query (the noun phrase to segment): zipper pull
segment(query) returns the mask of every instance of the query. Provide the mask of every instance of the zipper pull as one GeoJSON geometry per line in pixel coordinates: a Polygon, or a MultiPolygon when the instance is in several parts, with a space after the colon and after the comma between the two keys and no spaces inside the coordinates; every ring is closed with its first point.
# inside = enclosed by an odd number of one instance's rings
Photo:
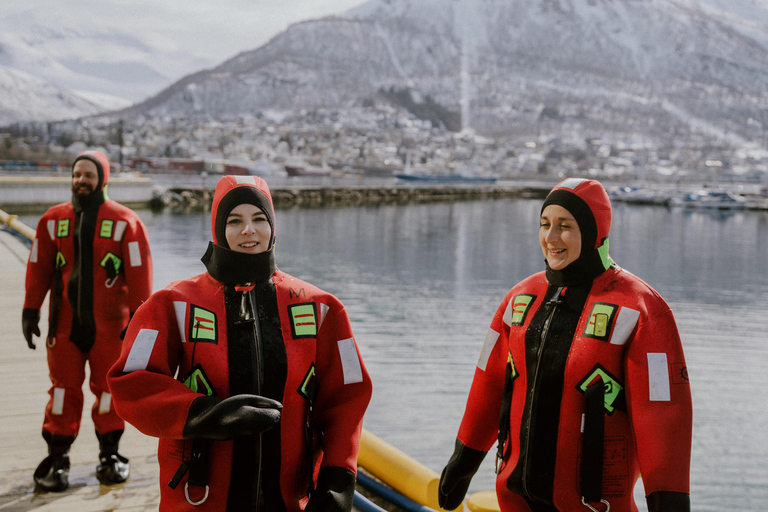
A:
{"type": "Polygon", "coordinates": [[[564,287],[558,287],[558,288],[551,298],[547,301],[546,305],[557,305],[562,303],[562,300],[560,300],[562,296],[562,292],[564,291],[564,287]]]}

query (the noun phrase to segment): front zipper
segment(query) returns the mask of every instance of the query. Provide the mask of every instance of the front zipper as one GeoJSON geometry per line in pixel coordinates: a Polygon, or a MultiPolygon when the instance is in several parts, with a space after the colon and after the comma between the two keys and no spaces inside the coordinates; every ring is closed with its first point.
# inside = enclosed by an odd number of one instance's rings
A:
{"type": "Polygon", "coordinates": [[[84,212],[79,212],[78,217],[79,227],[77,228],[78,250],[78,256],[77,260],[78,270],[77,291],[77,307],[76,311],[78,320],[80,325],[83,326],[82,311],[82,293],[83,269],[83,234],[82,229],[84,220],[84,212]]]}
{"type": "MultiPolygon", "coordinates": [[[[261,334],[257,311],[254,302],[253,290],[242,291],[241,306],[241,316],[244,320],[252,322],[254,339],[254,345],[256,364],[256,381],[255,386],[257,395],[261,395],[262,373],[260,348],[261,346],[260,342],[261,334]]],[[[254,511],[258,511],[261,500],[261,475],[263,462],[262,459],[262,434],[259,432],[257,439],[256,481],[256,505],[254,511]]]]}
{"type": "Polygon", "coordinates": [[[536,390],[539,378],[539,370],[544,347],[551,322],[558,305],[561,303],[560,299],[563,287],[558,287],[556,292],[546,304],[552,305],[552,309],[549,313],[542,327],[540,339],[540,343],[537,354],[537,360],[533,383],[529,395],[530,395],[527,413],[527,422],[525,434],[525,441],[522,449],[524,449],[522,476],[522,485],[525,493],[528,497],[532,497],[528,488],[529,454],[529,450],[530,434],[532,418],[532,412],[536,390]]]}

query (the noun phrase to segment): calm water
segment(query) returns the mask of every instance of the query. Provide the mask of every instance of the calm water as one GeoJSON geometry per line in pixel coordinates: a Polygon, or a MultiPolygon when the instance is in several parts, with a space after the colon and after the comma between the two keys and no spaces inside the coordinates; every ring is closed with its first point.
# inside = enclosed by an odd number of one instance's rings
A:
{"type": "MultiPolygon", "coordinates": [[[[374,395],[365,420],[365,427],[439,473],[450,455],[480,349],[493,314],[510,286],[544,266],[537,238],[539,200],[501,200],[469,203],[277,211],[278,267],[336,294],[347,306],[357,339],[374,382],[374,395]]],[[[763,510],[768,502],[768,347],[768,214],[748,212],[720,215],[661,208],[615,205],[610,251],[615,261],[653,285],[674,308],[685,348],[694,402],[694,428],[692,474],[692,509],[698,511],[763,510]]],[[[155,288],[205,270],[199,260],[210,237],[209,215],[139,212],[149,229],[155,263],[155,288]]],[[[494,489],[490,454],[473,482],[470,492],[494,489]]]]}

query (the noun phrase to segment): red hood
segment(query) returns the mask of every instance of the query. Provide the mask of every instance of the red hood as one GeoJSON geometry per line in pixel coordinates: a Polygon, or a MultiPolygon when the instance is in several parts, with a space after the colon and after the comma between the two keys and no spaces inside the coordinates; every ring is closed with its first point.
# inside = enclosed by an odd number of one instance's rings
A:
{"type": "Polygon", "coordinates": [[[89,150],[81,153],[76,157],[72,165],[72,170],[74,170],[74,165],[80,160],[86,159],[93,162],[97,168],[99,176],[99,184],[96,191],[103,190],[109,181],[110,171],[110,165],[107,157],[103,152],[89,150]]]}
{"type": "Polygon", "coordinates": [[[262,178],[255,176],[232,176],[228,175],[221,178],[217,184],[214,195],[211,214],[211,224],[213,243],[228,248],[224,234],[226,218],[231,210],[239,204],[246,203],[253,204],[262,209],[266,214],[272,229],[272,240],[270,244],[270,249],[274,243],[275,236],[274,211],[271,194],[268,185],[262,178]]]}
{"type": "Polygon", "coordinates": [[[572,193],[580,198],[586,203],[594,218],[595,226],[597,230],[595,244],[595,249],[599,248],[608,236],[610,231],[612,216],[612,210],[610,200],[608,195],[601,183],[595,180],[570,178],[563,181],[553,188],[548,197],[554,192],[559,190],[572,193]]]}

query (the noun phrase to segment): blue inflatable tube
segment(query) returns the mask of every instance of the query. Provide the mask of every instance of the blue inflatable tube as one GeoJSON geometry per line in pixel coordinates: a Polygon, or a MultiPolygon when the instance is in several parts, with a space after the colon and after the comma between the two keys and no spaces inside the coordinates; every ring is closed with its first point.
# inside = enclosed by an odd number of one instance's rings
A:
{"type": "MultiPolygon", "coordinates": [[[[409,512],[435,512],[433,509],[417,503],[402,495],[396,491],[382,484],[370,477],[358,471],[357,478],[357,483],[366,489],[380,496],[395,505],[409,512]]],[[[374,504],[377,508],[372,510],[378,511],[383,510],[374,504]]],[[[357,499],[357,492],[354,498],[357,499]]]]}
{"type": "Polygon", "coordinates": [[[361,512],[387,512],[386,510],[380,507],[361,494],[359,492],[355,491],[353,502],[354,507],[361,512]]]}

